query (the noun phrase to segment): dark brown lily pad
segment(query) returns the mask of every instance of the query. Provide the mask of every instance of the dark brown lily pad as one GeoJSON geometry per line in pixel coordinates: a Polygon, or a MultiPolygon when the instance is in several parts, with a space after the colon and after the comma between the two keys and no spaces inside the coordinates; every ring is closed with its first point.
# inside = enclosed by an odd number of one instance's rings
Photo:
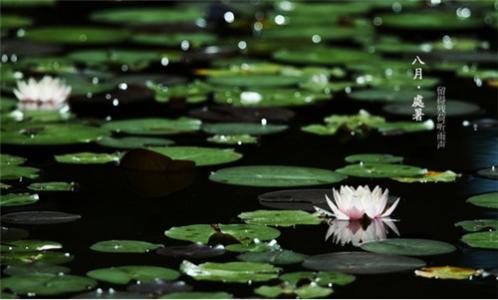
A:
{"type": "Polygon", "coordinates": [[[120,164],[123,167],[132,170],[142,171],[165,172],[173,172],[191,169],[195,168],[195,163],[193,161],[183,160],[174,160],[166,156],[153,151],[148,150],[144,149],[135,149],[127,152],[123,157],[120,164]]]}
{"type": "Polygon", "coordinates": [[[2,226],[1,229],[0,240],[2,243],[14,241],[24,239],[29,236],[29,232],[23,229],[7,227],[2,226]]]}
{"type": "Polygon", "coordinates": [[[134,293],[146,294],[161,295],[176,292],[183,292],[192,290],[191,286],[182,281],[168,281],[157,279],[152,281],[146,282],[141,282],[130,285],[127,288],[128,291],[134,293]]]}
{"type": "Polygon", "coordinates": [[[60,223],[66,223],[76,221],[82,217],[79,215],[56,211],[24,211],[20,212],[9,213],[1,216],[2,222],[13,224],[32,225],[57,224],[60,223]]]}
{"type": "Polygon", "coordinates": [[[163,256],[173,257],[178,258],[199,259],[215,257],[223,255],[225,252],[224,246],[210,246],[199,244],[193,243],[188,245],[176,246],[164,247],[157,250],[156,253],[163,256]]]}
{"type": "Polygon", "coordinates": [[[220,105],[218,106],[213,106],[194,109],[189,111],[189,115],[204,121],[219,122],[261,122],[262,119],[266,119],[269,122],[286,122],[293,118],[295,114],[292,110],[281,108],[268,108],[262,107],[258,108],[242,107],[220,105]]]}
{"type": "Polygon", "coordinates": [[[315,211],[314,206],[326,208],[326,204],[325,195],[329,195],[330,198],[332,194],[332,189],[298,189],[296,190],[282,190],[266,193],[258,196],[259,202],[262,205],[266,207],[280,209],[295,209],[309,211],[315,211]]]}

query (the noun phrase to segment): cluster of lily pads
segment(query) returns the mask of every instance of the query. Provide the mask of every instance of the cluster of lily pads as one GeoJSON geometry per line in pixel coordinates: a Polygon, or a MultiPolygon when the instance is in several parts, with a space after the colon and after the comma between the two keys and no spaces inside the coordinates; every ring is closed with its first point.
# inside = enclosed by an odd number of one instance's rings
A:
{"type": "MultiPolygon", "coordinates": [[[[210,169],[209,180],[215,183],[257,188],[286,188],[337,184],[356,177],[368,180],[388,179],[403,183],[445,183],[457,181],[462,175],[450,170],[440,171],[404,164],[405,157],[390,154],[360,153],[344,157],[348,165],[335,170],[289,165],[242,165],[211,170],[212,166],[238,162],[245,154],[245,144],[264,144],[264,136],[281,134],[292,127],[288,123],[301,108],[336,101],[348,101],[367,106],[381,104],[390,117],[370,114],[364,109],[349,115],[334,113],[324,118],[324,124],[304,125],[301,130],[327,140],[343,133],[361,138],[374,130],[384,135],[414,134],[435,129],[434,121],[416,122],[409,120],[412,108],[409,103],[417,93],[426,97],[426,116],[433,117],[437,115],[434,87],[441,82],[437,72],[448,72],[458,77],[470,79],[479,87],[483,85],[497,88],[498,72],[477,63],[497,63],[489,42],[449,35],[422,43],[407,42],[395,36],[380,34],[378,29],[423,30],[497,29],[496,9],[484,2],[475,2],[475,13],[469,14],[462,6],[454,13],[450,7],[424,7],[422,1],[357,1],[339,4],[280,1],[264,1],[259,4],[227,3],[222,28],[238,34],[223,38],[211,29],[208,3],[154,8],[117,8],[92,12],[88,18],[97,25],[84,26],[37,26],[35,18],[7,13],[0,19],[2,40],[0,102],[2,146],[17,148],[92,144],[102,151],[58,153],[53,156],[54,164],[105,164],[139,172],[145,179],[148,172],[170,172],[198,167],[210,169]],[[48,77],[36,82],[42,75],[56,76],[69,106],[85,105],[89,102],[117,107],[122,103],[154,99],[167,113],[177,105],[189,108],[188,115],[173,117],[102,119],[84,118],[71,111],[37,109],[45,106],[30,102],[49,100],[36,93],[42,82],[54,82],[48,77]],[[415,85],[408,56],[421,53],[428,59],[428,76],[415,85]],[[185,136],[232,148],[175,143],[185,136]],[[177,24],[188,25],[196,29],[170,33],[156,31],[177,24]],[[172,65],[183,70],[179,75],[167,73],[172,65]],[[341,46],[331,45],[345,41],[354,43],[341,46]]],[[[178,258],[182,261],[174,268],[150,265],[122,265],[90,270],[84,275],[72,275],[65,265],[75,258],[59,242],[29,239],[27,230],[2,226],[1,262],[4,276],[1,280],[2,298],[21,296],[54,296],[78,293],[75,298],[229,298],[241,296],[227,291],[205,292],[188,283],[193,280],[239,284],[252,283],[251,290],[258,297],[286,297],[315,298],[326,297],[354,282],[357,275],[414,271],[414,275],[429,278],[466,280],[478,277],[488,277],[490,270],[434,265],[429,257],[454,252],[457,247],[444,241],[416,238],[387,238],[387,227],[399,235],[394,220],[369,220],[366,226],[360,222],[339,220],[322,213],[329,190],[301,189],[276,191],[259,195],[259,203],[269,209],[241,212],[236,222],[175,226],[165,230],[166,237],[180,244],[172,246],[137,240],[99,240],[89,246],[90,251],[120,254],[134,253],[178,258]],[[351,244],[356,250],[312,255],[282,248],[279,244],[281,229],[299,226],[317,226],[329,225],[326,237],[341,245],[351,244]],[[114,287],[104,291],[99,285],[114,287]]],[[[27,164],[31,161],[18,155],[2,153],[0,157],[1,208],[20,208],[1,215],[2,224],[21,226],[72,222],[86,216],[58,211],[21,210],[57,192],[77,192],[78,183],[62,181],[39,181],[44,170],[27,164]]],[[[454,225],[468,232],[461,237],[464,244],[475,248],[498,249],[497,221],[493,219],[462,220],[454,225]]],[[[448,99],[447,117],[469,116],[483,111],[476,103],[448,99]]],[[[498,192],[470,196],[468,203],[492,209],[498,208],[498,192]]],[[[3,0],[1,5],[56,5],[55,0],[19,1],[3,0]]]]}

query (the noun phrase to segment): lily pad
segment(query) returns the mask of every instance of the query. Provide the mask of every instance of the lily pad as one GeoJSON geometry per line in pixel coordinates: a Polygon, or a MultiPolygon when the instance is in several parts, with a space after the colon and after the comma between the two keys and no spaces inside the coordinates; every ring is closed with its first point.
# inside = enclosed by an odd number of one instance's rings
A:
{"type": "Polygon", "coordinates": [[[276,251],[281,250],[281,249],[280,245],[275,241],[277,240],[273,240],[266,242],[258,241],[260,240],[256,239],[254,241],[248,244],[242,244],[244,243],[236,244],[231,244],[226,246],[225,249],[231,252],[243,253],[246,252],[261,252],[276,251]]]}
{"type": "Polygon", "coordinates": [[[366,163],[350,165],[336,170],[338,173],[350,176],[358,177],[375,178],[402,177],[419,177],[425,175],[428,171],[425,169],[413,166],[400,164],[367,163],[366,163]]]}
{"type": "Polygon", "coordinates": [[[426,267],[419,270],[415,270],[415,275],[420,277],[438,279],[445,279],[464,280],[468,280],[475,276],[482,274],[482,271],[475,269],[450,266],[434,266],[432,267],[426,267]]]}
{"type": "Polygon", "coordinates": [[[359,162],[364,163],[398,163],[402,162],[404,158],[400,156],[396,156],[389,154],[356,154],[354,155],[346,156],[345,161],[351,163],[359,162]]]}
{"type": "Polygon", "coordinates": [[[96,142],[99,144],[99,145],[112,148],[123,149],[130,149],[143,148],[151,146],[168,146],[175,143],[169,139],[149,137],[136,137],[123,137],[121,138],[105,137],[96,142]]]}
{"type": "Polygon", "coordinates": [[[82,217],[79,215],[56,211],[23,211],[21,212],[15,212],[6,214],[1,216],[3,222],[13,224],[34,225],[51,224],[55,224],[71,222],[76,221],[82,217]]]}
{"type": "Polygon", "coordinates": [[[225,252],[224,246],[212,246],[204,245],[196,243],[193,243],[188,245],[163,247],[158,249],[156,253],[163,256],[184,258],[193,259],[209,258],[223,255],[225,252]]]}
{"type": "Polygon", "coordinates": [[[490,193],[487,193],[474,196],[468,198],[466,202],[473,204],[477,206],[488,208],[498,209],[498,192],[494,192],[490,193]]]}
{"type": "Polygon", "coordinates": [[[263,135],[272,134],[276,133],[281,132],[287,129],[286,125],[263,124],[251,123],[214,123],[210,124],[203,124],[202,130],[208,133],[214,134],[233,135],[247,134],[250,135],[263,135]]]}
{"type": "Polygon", "coordinates": [[[201,125],[201,120],[183,117],[176,119],[135,119],[111,121],[103,124],[102,128],[112,131],[136,135],[162,135],[183,133],[192,132],[199,130],[201,125]]]}
{"type": "Polygon", "coordinates": [[[23,166],[11,165],[1,165],[2,171],[0,175],[0,179],[3,180],[12,180],[25,178],[34,179],[38,177],[39,175],[38,173],[40,170],[36,168],[23,166]]]}
{"type": "Polygon", "coordinates": [[[294,272],[292,273],[287,273],[280,276],[281,280],[295,286],[302,280],[307,280],[311,282],[315,283],[321,286],[328,287],[332,285],[338,285],[343,286],[351,283],[355,280],[355,276],[348,274],[336,272],[294,272]]]}
{"type": "Polygon", "coordinates": [[[283,190],[266,193],[258,196],[259,202],[262,206],[279,209],[297,209],[311,212],[315,212],[315,206],[320,206],[325,204],[325,195],[332,194],[332,189],[299,189],[297,190],[283,190]]]}
{"type": "Polygon", "coordinates": [[[412,256],[419,256],[438,255],[452,252],[456,250],[456,248],[450,244],[440,241],[421,239],[406,239],[397,238],[393,239],[388,239],[364,243],[360,246],[364,250],[371,252],[383,254],[403,255],[412,256]]]}
{"type": "Polygon", "coordinates": [[[259,287],[254,290],[255,293],[261,296],[268,298],[278,298],[279,296],[283,296],[286,298],[290,298],[289,295],[295,295],[303,299],[321,298],[329,296],[333,292],[332,288],[327,287],[323,287],[313,284],[309,284],[298,287],[293,286],[286,284],[281,285],[269,286],[264,285],[259,287]]]}
{"type": "MultiPolygon", "coordinates": [[[[466,102],[451,100],[445,102],[445,112],[446,116],[451,117],[471,115],[476,113],[480,111],[480,107],[475,104],[466,102]]],[[[383,110],[389,113],[397,115],[407,116],[411,116],[414,112],[414,108],[410,105],[405,104],[401,103],[395,103],[383,107],[383,110]]],[[[424,101],[424,107],[423,111],[425,115],[434,117],[438,115],[438,106],[437,102],[433,101],[424,101]]]]}
{"type": "Polygon", "coordinates": [[[9,193],[11,194],[6,194],[1,196],[0,199],[0,206],[2,207],[17,206],[33,204],[39,200],[39,196],[37,194],[21,193],[9,193]]]}
{"type": "Polygon", "coordinates": [[[465,231],[474,232],[480,231],[485,229],[489,229],[498,230],[498,220],[494,219],[477,219],[475,220],[468,220],[462,221],[455,223],[455,226],[460,227],[462,227],[465,231]]]}
{"type": "Polygon", "coordinates": [[[168,268],[152,266],[121,266],[119,267],[115,267],[98,269],[87,272],[87,276],[97,280],[117,284],[126,284],[133,280],[140,281],[149,281],[157,279],[170,280],[176,280],[180,275],[180,273],[174,270],[168,268]]]}
{"type": "Polygon", "coordinates": [[[436,96],[434,92],[430,90],[422,90],[407,88],[397,90],[392,88],[376,88],[374,89],[370,89],[360,90],[354,91],[348,95],[351,99],[363,101],[378,102],[400,102],[403,103],[399,105],[411,107],[413,114],[413,109],[409,103],[413,102],[413,98],[418,95],[423,96],[424,102],[430,100],[434,101],[436,96]]]}
{"type": "Polygon", "coordinates": [[[84,143],[88,143],[92,141],[97,140],[102,137],[107,135],[109,133],[99,128],[78,124],[34,124],[30,126],[27,124],[13,127],[14,128],[5,128],[1,135],[1,141],[3,144],[26,145],[60,145],[84,143]]]}
{"type": "Polygon", "coordinates": [[[424,175],[421,177],[395,177],[391,179],[401,182],[408,183],[412,183],[416,182],[420,183],[439,182],[454,182],[461,175],[449,170],[443,172],[429,171],[424,175]]]}
{"type": "Polygon", "coordinates": [[[265,119],[269,122],[286,122],[293,118],[295,114],[292,110],[274,107],[242,107],[227,105],[217,105],[215,106],[211,106],[190,110],[189,114],[194,117],[207,121],[224,122],[260,122],[265,119]]]}
{"type": "Polygon", "coordinates": [[[314,64],[334,65],[341,64],[349,64],[366,62],[378,59],[376,55],[368,53],[368,52],[345,48],[315,48],[317,49],[295,50],[281,50],[277,51],[273,54],[273,58],[280,61],[291,63],[314,64]]]}
{"type": "Polygon", "coordinates": [[[4,274],[12,276],[17,275],[26,275],[47,274],[51,274],[55,275],[60,274],[67,274],[71,271],[69,268],[62,266],[46,264],[34,264],[30,265],[10,265],[5,268],[4,274]]]}
{"type": "Polygon", "coordinates": [[[121,42],[129,37],[129,32],[119,29],[113,29],[101,27],[76,27],[66,26],[62,27],[39,27],[26,30],[24,38],[37,42],[42,42],[66,44],[108,44],[121,42]]]}
{"type": "Polygon", "coordinates": [[[255,210],[257,211],[245,212],[238,215],[245,223],[252,224],[266,225],[287,227],[297,225],[313,225],[320,224],[322,221],[318,215],[308,213],[304,211],[296,210],[255,210]]]}
{"type": "Polygon", "coordinates": [[[462,236],[461,240],[468,245],[472,247],[478,248],[493,249],[498,249],[498,231],[489,231],[487,232],[479,232],[466,234],[462,236]]]}
{"type": "Polygon", "coordinates": [[[30,184],[27,188],[33,191],[46,192],[67,191],[74,191],[76,186],[77,185],[73,182],[59,182],[53,181],[55,182],[42,182],[34,183],[30,184]]]}
{"type": "Polygon", "coordinates": [[[198,265],[196,265],[188,261],[183,261],[180,267],[180,270],[187,275],[192,277],[196,280],[207,281],[215,281],[243,283],[249,282],[258,282],[267,281],[278,277],[278,273],[281,269],[265,263],[239,262],[215,263],[209,262],[198,265]]]}
{"type": "Polygon", "coordinates": [[[439,11],[427,11],[423,12],[404,12],[397,14],[382,15],[378,16],[382,19],[382,26],[391,27],[403,29],[424,30],[462,29],[471,28],[475,28],[483,25],[482,22],[474,17],[460,17],[454,13],[439,11]]]}
{"type": "Polygon", "coordinates": [[[331,95],[323,93],[292,89],[271,89],[253,88],[247,91],[241,91],[237,89],[230,89],[223,91],[219,91],[214,94],[214,101],[218,103],[228,104],[237,106],[252,107],[273,107],[296,106],[310,105],[318,101],[331,99],[331,95]]]}
{"type": "Polygon", "coordinates": [[[89,249],[100,252],[117,253],[146,253],[161,247],[163,246],[160,244],[153,244],[148,242],[132,240],[109,240],[107,241],[101,241],[96,243],[89,247],[91,248],[89,249]]]}
{"type": "Polygon", "coordinates": [[[310,133],[320,135],[336,135],[341,129],[349,134],[361,134],[373,128],[376,128],[382,124],[386,124],[386,120],[382,117],[370,114],[368,111],[360,110],[357,114],[351,115],[330,115],[324,119],[326,125],[316,124],[312,124],[302,127],[301,130],[310,133]]]}
{"type": "Polygon", "coordinates": [[[241,159],[243,155],[237,152],[232,149],[227,149],[203,147],[189,146],[173,146],[171,147],[152,147],[148,149],[171,158],[175,160],[187,160],[192,161],[198,166],[207,166],[228,163],[241,159]]]}
{"type": "Polygon", "coordinates": [[[8,227],[1,226],[1,231],[1,235],[0,233],[1,242],[9,242],[24,239],[29,236],[29,232],[23,229],[8,227]]]}
{"type": "Polygon", "coordinates": [[[238,259],[243,261],[250,262],[254,262],[267,263],[275,265],[285,265],[301,263],[306,257],[306,255],[292,251],[288,250],[281,250],[277,251],[257,252],[247,252],[237,256],[238,259]]]}
{"type": "Polygon", "coordinates": [[[218,144],[233,145],[252,144],[256,144],[258,142],[258,138],[250,135],[244,134],[232,135],[216,134],[206,139],[209,142],[218,144]]]}
{"type": "Polygon", "coordinates": [[[0,26],[2,29],[12,29],[29,26],[34,22],[28,17],[23,16],[19,15],[7,14],[3,14],[1,19],[0,22],[0,26]]]}
{"type": "Polygon", "coordinates": [[[216,182],[227,184],[247,186],[272,187],[304,186],[330,184],[341,181],[347,177],[334,172],[324,169],[288,166],[281,166],[262,165],[258,166],[248,166],[227,168],[216,171],[209,176],[209,179],[216,182]]]}
{"type": "Polygon", "coordinates": [[[140,293],[144,295],[156,296],[162,295],[168,293],[181,292],[185,292],[193,290],[191,286],[182,281],[167,281],[159,279],[156,279],[151,281],[135,283],[128,286],[127,290],[134,293],[140,293]]]}
{"type": "Polygon", "coordinates": [[[262,225],[244,224],[216,224],[212,225],[206,224],[195,224],[193,225],[189,225],[178,227],[173,227],[164,232],[166,236],[173,239],[184,240],[198,243],[207,244],[218,235],[222,235],[233,238],[233,242],[239,242],[247,244],[251,242],[255,239],[262,241],[276,239],[281,233],[276,229],[262,225]]]}
{"type": "Polygon", "coordinates": [[[43,296],[48,296],[82,291],[91,289],[96,286],[97,283],[93,280],[85,277],[70,275],[37,274],[36,274],[30,275],[18,275],[2,279],[2,288],[13,291],[15,293],[19,294],[43,296]]]}
{"type": "Polygon", "coordinates": [[[424,122],[410,122],[406,121],[392,122],[380,123],[375,126],[377,130],[384,135],[393,135],[406,133],[424,131],[433,130],[435,126],[434,127],[434,123],[430,118],[424,122]]]}
{"type": "Polygon", "coordinates": [[[304,262],[303,266],[310,269],[322,271],[330,271],[357,274],[378,274],[399,272],[411,270],[425,266],[425,264],[422,260],[415,258],[400,256],[379,254],[360,252],[335,252],[308,257],[304,262]]]}
{"type": "Polygon", "coordinates": [[[498,180],[498,168],[497,168],[493,166],[492,167],[483,169],[477,171],[477,175],[481,176],[486,178],[498,180]]]}
{"type": "Polygon", "coordinates": [[[203,102],[208,99],[209,95],[214,89],[211,85],[199,80],[196,80],[192,82],[187,84],[180,84],[168,85],[158,84],[151,81],[147,81],[146,86],[150,89],[155,92],[155,100],[159,102],[164,103],[168,102],[173,99],[184,99],[188,103],[198,103],[203,102]]]}
{"type": "Polygon", "coordinates": [[[31,240],[17,240],[19,241],[14,241],[1,244],[1,253],[11,252],[15,252],[17,253],[22,252],[26,252],[43,251],[48,250],[61,249],[62,247],[61,243],[51,241],[31,240]]]}
{"type": "Polygon", "coordinates": [[[22,266],[29,265],[51,265],[62,264],[67,263],[73,260],[73,256],[68,253],[64,253],[55,251],[38,251],[36,252],[15,252],[3,253],[1,257],[1,261],[2,265],[10,265],[8,266],[17,265],[15,266],[22,265],[22,266]]]}
{"type": "Polygon", "coordinates": [[[116,163],[120,162],[121,157],[120,153],[99,153],[82,152],[78,153],[67,154],[57,155],[53,156],[57,162],[67,164],[104,164],[113,162],[116,163]]]}
{"type": "Polygon", "coordinates": [[[198,19],[203,17],[204,13],[194,7],[166,8],[154,7],[156,8],[124,8],[104,10],[93,13],[90,17],[93,21],[111,23],[120,23],[128,25],[150,25],[159,24],[195,22],[198,19]]]}
{"type": "Polygon", "coordinates": [[[269,75],[256,74],[254,75],[229,75],[210,77],[207,80],[207,82],[215,85],[235,87],[274,87],[291,86],[296,85],[300,82],[304,80],[304,78],[297,76],[273,75],[269,75]]]}
{"type": "Polygon", "coordinates": [[[190,33],[184,32],[186,33],[162,33],[158,34],[154,33],[139,33],[132,36],[132,42],[143,45],[153,45],[175,47],[180,47],[184,41],[188,42],[190,47],[198,47],[203,45],[215,43],[217,39],[216,35],[206,32],[196,32],[190,33]]]}
{"type": "Polygon", "coordinates": [[[136,293],[120,291],[117,291],[112,288],[105,290],[98,288],[97,290],[89,292],[81,293],[71,297],[73,299],[139,299],[144,298],[142,299],[150,298],[146,295],[136,293]]]}
{"type": "Polygon", "coordinates": [[[170,293],[159,298],[162,299],[232,299],[233,295],[226,292],[177,292],[173,293],[170,293]]]}

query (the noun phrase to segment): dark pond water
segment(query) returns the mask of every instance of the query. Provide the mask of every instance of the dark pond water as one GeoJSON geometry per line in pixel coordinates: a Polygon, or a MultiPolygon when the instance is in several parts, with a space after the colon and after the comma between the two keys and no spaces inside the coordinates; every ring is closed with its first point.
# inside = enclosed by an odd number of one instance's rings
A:
{"type": "MultiPolygon", "coordinates": [[[[471,248],[460,241],[463,231],[453,225],[458,221],[485,218],[497,218],[496,212],[464,203],[469,196],[498,190],[498,181],[474,175],[477,170],[498,164],[498,148],[497,127],[462,126],[463,121],[497,117],[497,89],[486,85],[477,87],[471,78],[458,77],[451,72],[435,71],[430,74],[442,79],[438,85],[446,87],[446,97],[478,104],[481,108],[480,113],[469,116],[447,118],[446,148],[437,150],[436,130],[402,135],[384,136],[372,131],[365,136],[319,136],[302,132],[299,127],[312,123],[317,123],[330,114],[353,114],[363,108],[374,114],[385,115],[380,103],[351,101],[345,92],[334,93],[334,100],[291,109],[296,113],[286,132],[262,137],[257,145],[235,146],[244,156],[241,160],[221,166],[199,167],[170,182],[162,181],[158,184],[144,184],[144,174],[131,175],[122,168],[114,165],[68,165],[55,163],[52,155],[76,152],[106,152],[106,148],[96,145],[52,146],[34,147],[2,145],[2,152],[27,157],[29,165],[42,169],[40,181],[75,181],[80,188],[74,193],[42,193],[42,200],[33,205],[2,208],[2,214],[27,210],[54,210],[82,215],[80,220],[67,224],[19,226],[29,231],[30,239],[50,240],[62,243],[65,250],[76,257],[68,265],[72,274],[83,275],[89,270],[120,265],[156,265],[177,269],[182,260],[164,257],[153,252],[146,254],[118,254],[93,252],[88,247],[98,241],[114,239],[135,239],[172,246],[185,243],[164,237],[164,231],[171,227],[191,224],[238,223],[238,213],[264,208],[258,203],[258,195],[281,189],[224,185],[208,181],[209,173],[224,167],[266,164],[304,166],[334,170],[345,165],[343,157],[356,153],[388,153],[405,157],[410,165],[422,166],[435,170],[451,170],[464,175],[453,183],[406,184],[387,179],[366,179],[350,177],[342,183],[355,186],[366,184],[386,187],[401,200],[395,216],[400,237],[432,239],[447,242],[458,247],[454,253],[421,258],[430,266],[449,265],[494,270],[498,267],[498,256],[495,250],[471,248]]],[[[497,298],[496,281],[491,278],[461,281],[425,279],[414,276],[413,271],[392,274],[358,275],[355,282],[347,286],[336,288],[332,297],[344,298],[497,298]]],[[[117,108],[107,101],[70,101],[72,110],[80,118],[104,118],[169,117],[186,116],[190,109],[213,104],[156,103],[152,96],[140,91],[136,101],[121,101],[117,108]]],[[[37,25],[89,25],[87,16],[94,10],[110,7],[138,6],[145,5],[136,2],[66,1],[51,7],[13,9],[5,7],[4,12],[20,13],[34,18],[37,25]]],[[[317,226],[301,226],[282,228],[278,241],[281,247],[309,255],[341,251],[354,251],[359,249],[351,245],[340,246],[325,240],[328,225],[322,224],[317,226]]],[[[253,288],[258,285],[197,282],[187,276],[181,277],[197,291],[228,291],[238,298],[253,297],[253,288]]],[[[190,70],[225,60],[227,55],[196,63],[174,63],[165,68],[156,63],[142,72],[191,78],[190,70]]],[[[203,7],[210,10],[220,41],[243,34],[222,23],[222,5],[202,3],[203,7]]],[[[407,32],[393,29],[385,31],[416,42],[442,36],[445,32],[415,30],[407,32]]],[[[491,51],[496,51],[496,32],[489,28],[479,28],[455,33],[491,42],[491,51]]],[[[214,146],[205,141],[207,134],[199,133],[170,136],[178,145],[214,146]]],[[[234,261],[236,255],[229,253],[210,261],[234,261]]],[[[413,56],[394,53],[393,57],[410,62],[413,56]]],[[[285,271],[298,271],[304,269],[300,265],[285,266],[285,271]]],[[[122,286],[99,283],[99,287],[123,290],[122,286]]],[[[148,2],[148,6],[175,5],[171,2],[148,2]]],[[[391,120],[406,120],[410,118],[389,115],[391,120]]],[[[62,52],[73,50],[81,46],[66,46],[62,52]]],[[[137,45],[119,44],[112,47],[126,46],[141,49],[137,45]]],[[[496,69],[496,65],[487,63],[480,66],[496,69]]],[[[267,55],[257,54],[260,59],[272,59],[267,55]]],[[[160,30],[175,31],[175,27],[171,26],[160,30]]],[[[346,45],[355,44],[346,40],[338,43],[346,45]]],[[[1,41],[13,41],[12,34],[1,41]]],[[[25,183],[14,183],[14,187],[22,187],[25,183]]],[[[155,180],[153,175],[145,181],[155,180]]]]}

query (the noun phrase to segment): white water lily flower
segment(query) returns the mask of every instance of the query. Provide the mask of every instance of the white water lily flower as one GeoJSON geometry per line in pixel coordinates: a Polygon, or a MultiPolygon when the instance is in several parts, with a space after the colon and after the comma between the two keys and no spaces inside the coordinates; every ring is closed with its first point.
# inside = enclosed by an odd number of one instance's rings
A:
{"type": "Polygon", "coordinates": [[[14,93],[19,101],[19,110],[50,110],[59,110],[67,106],[67,100],[71,92],[71,87],[65,84],[63,80],[49,76],[44,76],[39,82],[32,78],[27,81],[17,81],[17,89],[14,89],[14,93]]]}
{"type": "Polygon", "coordinates": [[[390,219],[376,219],[371,221],[366,228],[362,225],[360,221],[351,221],[337,220],[337,219],[329,222],[329,227],[326,234],[325,240],[332,238],[333,243],[343,246],[350,243],[354,246],[358,246],[366,242],[377,241],[386,239],[389,231],[388,228],[390,229],[399,236],[399,232],[395,224],[390,219]]]}
{"type": "Polygon", "coordinates": [[[389,194],[388,188],[383,192],[379,186],[376,186],[372,192],[368,186],[355,188],[347,186],[341,186],[339,191],[333,188],[333,195],[334,201],[331,201],[326,194],[326,201],[332,212],[329,212],[317,207],[314,208],[319,212],[336,218],[342,220],[357,220],[361,219],[365,216],[371,219],[384,218],[390,216],[398,204],[399,198],[395,201],[396,202],[387,209],[388,192],[389,194]]]}

